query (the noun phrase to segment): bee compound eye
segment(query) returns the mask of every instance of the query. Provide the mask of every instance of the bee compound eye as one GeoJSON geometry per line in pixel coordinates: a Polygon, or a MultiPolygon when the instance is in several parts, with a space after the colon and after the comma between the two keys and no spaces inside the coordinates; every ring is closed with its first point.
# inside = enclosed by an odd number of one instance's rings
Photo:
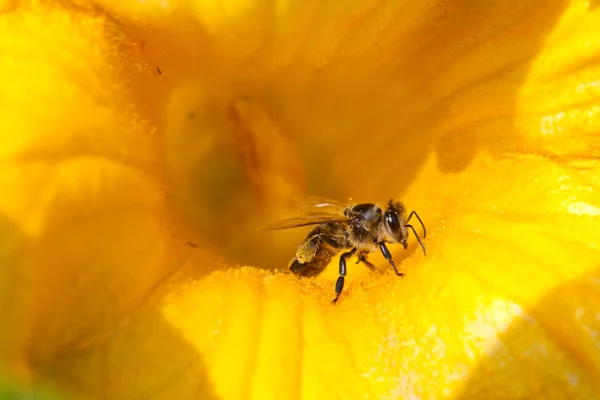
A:
{"type": "Polygon", "coordinates": [[[400,227],[400,222],[398,216],[395,212],[389,211],[388,210],[385,214],[385,220],[391,232],[395,233],[399,231],[400,227]]]}

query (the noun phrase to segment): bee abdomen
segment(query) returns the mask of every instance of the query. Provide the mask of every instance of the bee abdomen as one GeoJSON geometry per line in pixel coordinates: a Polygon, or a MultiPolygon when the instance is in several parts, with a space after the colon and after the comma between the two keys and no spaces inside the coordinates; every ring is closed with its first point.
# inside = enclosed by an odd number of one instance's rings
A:
{"type": "Polygon", "coordinates": [[[292,273],[296,274],[301,275],[302,270],[305,268],[307,263],[302,263],[295,258],[293,259],[292,259],[289,265],[289,269],[292,273]]]}
{"type": "Polygon", "coordinates": [[[292,259],[289,265],[289,268],[292,273],[302,276],[311,277],[318,275],[325,269],[331,260],[336,254],[337,250],[327,244],[321,243],[314,254],[313,258],[302,263],[298,258],[292,259]]]}

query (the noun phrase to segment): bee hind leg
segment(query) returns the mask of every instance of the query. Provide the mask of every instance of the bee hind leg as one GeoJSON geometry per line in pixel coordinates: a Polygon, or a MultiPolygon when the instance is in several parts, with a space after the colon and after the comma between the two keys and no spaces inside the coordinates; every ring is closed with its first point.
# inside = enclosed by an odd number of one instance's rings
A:
{"type": "Polygon", "coordinates": [[[335,305],[340,296],[344,286],[346,273],[346,258],[354,255],[357,250],[354,249],[350,251],[341,254],[339,262],[339,276],[336,282],[335,287],[336,297],[331,301],[335,305]]]}

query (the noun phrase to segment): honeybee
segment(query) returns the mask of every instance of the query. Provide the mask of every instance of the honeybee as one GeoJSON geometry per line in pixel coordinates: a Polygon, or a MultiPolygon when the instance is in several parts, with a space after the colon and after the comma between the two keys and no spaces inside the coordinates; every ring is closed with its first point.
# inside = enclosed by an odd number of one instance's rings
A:
{"type": "Polygon", "coordinates": [[[293,217],[265,225],[262,230],[279,230],[311,225],[317,225],[308,234],[299,246],[294,257],[289,264],[290,271],[300,276],[311,277],[320,274],[336,254],[343,251],[339,259],[339,276],[336,282],[334,304],[338,301],[343,289],[347,270],[346,260],[355,255],[359,258],[356,263],[362,262],[370,268],[375,269],[374,265],[367,260],[368,254],[379,249],[386,259],[391,265],[396,275],[402,277],[403,273],[399,272],[385,243],[400,244],[407,250],[408,229],[412,230],[425,255],[426,250],[414,227],[408,223],[414,215],[423,228],[423,238],[426,238],[426,228],[417,213],[413,211],[406,218],[406,209],[403,203],[390,198],[385,211],[378,205],[370,203],[346,204],[333,200],[315,197],[311,199],[314,207],[336,209],[331,212],[320,212],[298,217],[293,217]]]}

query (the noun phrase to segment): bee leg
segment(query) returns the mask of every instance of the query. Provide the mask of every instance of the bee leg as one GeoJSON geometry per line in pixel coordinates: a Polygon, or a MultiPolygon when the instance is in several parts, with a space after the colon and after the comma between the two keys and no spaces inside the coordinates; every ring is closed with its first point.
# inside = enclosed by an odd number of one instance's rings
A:
{"type": "Polygon", "coordinates": [[[358,264],[361,262],[367,266],[367,267],[373,271],[377,271],[377,270],[374,264],[373,264],[367,260],[367,256],[363,253],[358,256],[358,258],[356,264],[358,264]]]}
{"type": "Polygon", "coordinates": [[[405,274],[398,272],[398,271],[396,266],[392,258],[391,254],[387,248],[384,242],[380,242],[382,243],[379,243],[380,249],[384,257],[386,258],[393,268],[397,276],[401,277],[405,274]]]}
{"type": "Polygon", "coordinates": [[[339,273],[340,275],[337,280],[335,287],[336,295],[332,302],[334,305],[339,298],[344,286],[346,273],[346,258],[352,256],[356,251],[356,249],[351,250],[351,251],[341,254],[339,262],[339,273]]]}

